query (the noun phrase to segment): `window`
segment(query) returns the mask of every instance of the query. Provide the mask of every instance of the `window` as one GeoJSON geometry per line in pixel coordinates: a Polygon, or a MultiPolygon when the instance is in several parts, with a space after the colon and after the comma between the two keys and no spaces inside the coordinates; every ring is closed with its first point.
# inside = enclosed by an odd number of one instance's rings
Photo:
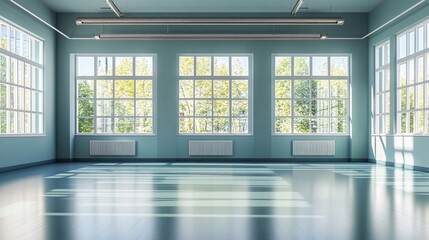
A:
{"type": "Polygon", "coordinates": [[[178,105],[179,123],[179,134],[250,134],[252,129],[250,120],[251,112],[251,92],[252,81],[251,74],[251,56],[247,55],[179,55],[179,77],[178,90],[179,101],[178,105]]]}
{"type": "Polygon", "coordinates": [[[102,55],[93,56],[83,55],[77,55],[76,60],[76,132],[79,134],[154,134],[154,91],[156,80],[154,73],[154,55],[137,55],[133,56],[127,55],[122,56],[102,55]]]}
{"type": "Polygon", "coordinates": [[[274,72],[273,85],[274,89],[273,100],[273,130],[274,134],[317,134],[321,135],[332,134],[344,135],[348,134],[349,118],[349,57],[346,55],[330,56],[324,55],[276,55],[274,58],[274,72]]]}
{"type": "Polygon", "coordinates": [[[43,47],[43,43],[28,33],[3,21],[0,20],[0,136],[5,135],[40,135],[44,133],[43,125],[43,47]]]}
{"type": "Polygon", "coordinates": [[[429,32],[429,19],[427,21],[410,28],[397,36],[398,41],[397,50],[398,50],[397,65],[397,132],[401,134],[429,134],[429,41],[428,35],[424,36],[429,32]]]}
{"type": "Polygon", "coordinates": [[[374,134],[386,134],[390,132],[390,43],[391,42],[387,41],[375,47],[375,88],[374,101],[375,117],[374,134]]]}

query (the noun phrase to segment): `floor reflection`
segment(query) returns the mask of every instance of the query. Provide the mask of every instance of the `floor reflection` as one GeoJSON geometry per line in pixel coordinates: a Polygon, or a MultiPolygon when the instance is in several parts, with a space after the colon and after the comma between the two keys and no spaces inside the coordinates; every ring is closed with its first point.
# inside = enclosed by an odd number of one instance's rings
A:
{"type": "Polygon", "coordinates": [[[0,174],[0,239],[184,239],[360,239],[429,239],[429,173],[398,169],[370,164],[244,164],[108,163],[82,164],[54,164],[0,174]]]}

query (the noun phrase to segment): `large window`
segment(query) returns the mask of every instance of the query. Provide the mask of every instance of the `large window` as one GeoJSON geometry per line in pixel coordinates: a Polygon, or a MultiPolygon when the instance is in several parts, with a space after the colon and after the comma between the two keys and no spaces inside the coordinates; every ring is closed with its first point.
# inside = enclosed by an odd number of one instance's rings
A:
{"type": "Polygon", "coordinates": [[[274,69],[273,120],[273,130],[274,134],[336,134],[341,135],[348,134],[349,118],[349,56],[345,55],[330,56],[322,55],[276,55],[274,58],[274,69]]]}
{"type": "Polygon", "coordinates": [[[429,21],[413,26],[397,36],[397,120],[397,132],[403,134],[429,134],[429,43],[429,21]]]}
{"type": "Polygon", "coordinates": [[[43,43],[28,33],[3,21],[0,20],[0,135],[39,135],[44,133],[43,125],[43,43]]]}
{"type": "Polygon", "coordinates": [[[374,134],[386,134],[390,132],[390,43],[391,42],[387,41],[375,47],[375,88],[374,101],[375,117],[374,134]]]}
{"type": "Polygon", "coordinates": [[[131,56],[127,55],[119,56],[99,55],[95,56],[79,55],[76,58],[76,116],[77,120],[76,132],[79,134],[154,134],[154,89],[155,85],[154,66],[154,55],[139,55],[131,56]]]}
{"type": "Polygon", "coordinates": [[[179,134],[247,134],[251,133],[251,89],[252,84],[251,63],[251,56],[247,55],[179,55],[179,75],[178,92],[179,100],[178,109],[179,119],[179,134]]]}

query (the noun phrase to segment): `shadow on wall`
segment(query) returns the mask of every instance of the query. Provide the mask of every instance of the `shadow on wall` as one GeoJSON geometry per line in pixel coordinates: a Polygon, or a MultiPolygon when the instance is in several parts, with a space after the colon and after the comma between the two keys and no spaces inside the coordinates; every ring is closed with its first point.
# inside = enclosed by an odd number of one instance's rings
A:
{"type": "Polygon", "coordinates": [[[392,163],[400,165],[404,165],[415,166],[416,164],[415,156],[416,152],[413,136],[373,136],[372,146],[372,150],[374,155],[375,160],[380,161],[392,162],[392,163]]]}

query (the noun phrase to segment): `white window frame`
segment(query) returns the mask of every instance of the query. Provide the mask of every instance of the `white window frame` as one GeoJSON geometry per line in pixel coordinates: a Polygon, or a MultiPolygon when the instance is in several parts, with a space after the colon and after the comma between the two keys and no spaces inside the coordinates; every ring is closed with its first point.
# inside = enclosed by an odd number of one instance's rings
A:
{"type": "MultiPolygon", "coordinates": [[[[75,134],[78,136],[156,136],[157,132],[157,87],[157,55],[145,53],[139,54],[111,54],[107,53],[97,54],[90,54],[87,53],[83,54],[72,54],[74,62],[73,70],[73,77],[75,92],[74,100],[75,98],[75,134]],[[97,133],[97,118],[102,118],[97,115],[97,100],[101,99],[96,97],[97,92],[96,81],[98,80],[134,80],[134,82],[138,80],[152,80],[152,104],[152,133],[97,133]],[[94,101],[94,117],[89,117],[94,119],[94,133],[79,133],[78,130],[78,90],[78,80],[94,80],[94,98],[89,98],[94,101]],[[133,75],[129,76],[116,76],[115,71],[116,67],[115,62],[116,57],[133,57],[133,75]],[[94,76],[77,76],[77,61],[78,57],[94,57],[94,76]],[[135,58],[137,57],[152,57],[152,76],[135,76],[136,70],[135,58]],[[97,76],[97,66],[96,61],[97,57],[112,57],[112,76],[97,76]]],[[[118,100],[134,100],[134,116],[115,116],[113,106],[113,112],[111,118],[117,119],[134,118],[134,130],[136,126],[136,118],[146,118],[144,117],[136,117],[136,106],[135,102],[138,100],[149,100],[149,98],[139,98],[135,97],[131,99],[123,98],[118,100]]],[[[114,105],[114,101],[119,99],[114,97],[110,98],[103,98],[100,100],[112,100],[114,105]]],[[[113,94],[115,94],[115,85],[113,82],[113,94]]],[[[134,93],[136,96],[136,84],[134,84],[134,93]]],[[[103,116],[104,119],[110,116],[103,116]]],[[[86,100],[84,98],[80,100],[86,100]]]]}
{"type": "MultiPolygon", "coordinates": [[[[200,54],[202,53],[194,54],[187,53],[183,54],[177,54],[176,58],[177,66],[177,74],[176,99],[177,99],[176,110],[177,121],[176,132],[177,136],[249,136],[253,135],[253,54],[233,53],[220,54],[206,53],[200,54]],[[180,133],[179,100],[195,100],[195,87],[194,90],[194,98],[180,98],[179,91],[179,84],[180,80],[202,80],[212,80],[212,85],[214,80],[229,80],[230,84],[229,93],[229,98],[213,98],[204,98],[204,100],[229,100],[229,117],[219,117],[222,118],[228,118],[230,125],[230,133],[195,133],[195,119],[198,118],[195,114],[195,106],[194,109],[194,115],[186,118],[192,118],[194,122],[194,133],[180,133]],[[231,112],[232,110],[231,103],[234,98],[231,97],[231,80],[248,80],[248,98],[244,100],[248,100],[248,133],[233,133],[231,127],[233,118],[245,118],[243,117],[233,117],[231,112]],[[248,57],[248,76],[214,76],[214,63],[213,61],[214,57],[229,57],[229,62],[231,63],[231,57],[248,57]],[[197,73],[195,57],[211,57],[211,76],[180,76],[180,57],[194,57],[194,73],[197,73]]],[[[218,118],[215,116],[207,116],[206,118],[211,118],[213,123],[213,119],[218,118]]],[[[232,73],[232,64],[229,65],[229,72],[232,73]]],[[[242,100],[240,99],[234,99],[237,100],[242,100]]]]}
{"type": "Polygon", "coordinates": [[[351,62],[351,54],[347,53],[341,54],[311,54],[307,53],[303,54],[295,53],[292,54],[288,53],[277,53],[272,55],[272,68],[271,75],[272,73],[271,94],[271,132],[272,136],[350,136],[350,114],[351,110],[350,95],[350,86],[352,69],[351,62]],[[336,117],[331,116],[331,104],[329,104],[329,116],[325,117],[304,116],[300,116],[297,118],[319,119],[317,118],[329,118],[329,130],[330,132],[331,119],[336,118],[347,118],[347,132],[343,133],[294,133],[294,120],[295,118],[294,113],[294,80],[328,80],[330,86],[330,80],[343,80],[347,78],[347,98],[330,98],[330,87],[329,88],[329,98],[312,98],[304,99],[309,101],[316,100],[346,100],[347,115],[343,117],[336,117]],[[276,80],[291,80],[291,98],[286,99],[291,101],[291,113],[290,117],[283,117],[291,119],[291,133],[276,133],[275,126],[276,117],[275,112],[275,101],[283,98],[275,98],[275,84],[276,80]],[[276,76],[275,71],[275,61],[276,57],[310,57],[309,66],[309,76],[294,76],[294,61],[291,59],[291,76],[276,76]],[[348,76],[331,76],[331,65],[330,58],[333,57],[348,57],[348,76]],[[328,76],[312,76],[313,65],[312,57],[328,57],[328,76]]]}
{"type": "Polygon", "coordinates": [[[429,19],[427,19],[397,34],[396,40],[397,57],[396,64],[397,68],[396,73],[397,84],[396,88],[397,92],[396,103],[396,135],[429,135],[429,98],[428,94],[429,88],[429,74],[428,70],[429,66],[429,19]],[[406,52],[405,57],[400,58],[400,47],[401,47],[399,39],[404,36],[406,36],[406,52]],[[400,66],[404,64],[406,65],[406,84],[401,87],[400,76],[400,66]],[[423,58],[423,78],[421,82],[418,81],[418,62],[419,58],[423,58]],[[418,52],[418,42],[419,36],[418,29],[423,27],[423,49],[418,52]],[[419,86],[423,86],[423,108],[418,108],[419,91],[418,90],[419,86]],[[407,98],[406,101],[406,109],[401,109],[401,101],[402,103],[401,92],[401,91],[405,89],[407,98]],[[414,32],[414,53],[410,53],[410,40],[409,33],[411,33],[414,32]],[[414,89],[414,108],[411,110],[409,95],[410,89],[414,89]],[[420,114],[423,114],[423,131],[419,132],[419,125],[418,123],[420,114]],[[405,132],[402,131],[402,114],[406,114],[406,121],[405,132]],[[414,83],[409,83],[408,79],[411,73],[414,75],[414,83]],[[414,61],[414,67],[410,73],[409,62],[414,61]],[[411,116],[413,116],[413,123],[411,127],[411,116]],[[413,126],[413,132],[410,131],[413,126]]]}
{"type": "Polygon", "coordinates": [[[0,54],[4,56],[8,59],[7,64],[7,82],[0,81],[1,84],[6,86],[6,108],[0,107],[0,112],[6,112],[7,123],[11,123],[12,113],[14,113],[14,132],[11,132],[11,124],[7,124],[7,128],[6,133],[0,133],[0,137],[34,137],[45,136],[45,119],[44,108],[45,110],[44,91],[45,87],[44,80],[44,40],[40,37],[4,18],[0,16],[0,25],[6,26],[8,34],[7,40],[8,44],[7,49],[0,48],[0,54]],[[14,40],[13,45],[16,48],[18,42],[16,38],[16,33],[19,32],[21,37],[20,45],[21,53],[17,53],[11,49],[11,30],[14,30],[14,40]],[[27,87],[24,79],[24,72],[18,73],[19,65],[21,61],[23,68],[25,65],[29,66],[28,75],[29,85],[27,87]],[[15,83],[10,83],[10,63],[15,60],[15,83]],[[29,43],[28,48],[28,55],[24,56],[23,49],[24,51],[23,34],[28,36],[29,43]],[[10,107],[10,88],[15,87],[14,107],[10,107]],[[35,81],[35,76],[36,72],[31,69],[39,69],[39,85],[37,88],[35,81]],[[29,117],[29,125],[25,126],[25,119],[17,120],[18,114],[25,118],[29,117]],[[30,95],[28,104],[30,109],[26,109],[25,96],[28,92],[30,95]],[[36,108],[36,94],[39,94],[39,110],[33,109],[36,108]],[[17,109],[18,101],[23,105],[22,109],[17,109]],[[39,44],[38,52],[35,46],[36,40],[39,44]],[[17,132],[20,124],[23,129],[21,132],[17,132]],[[36,115],[41,117],[36,121],[36,115]],[[20,97],[20,88],[22,95],[20,97]],[[23,78],[21,81],[17,79],[23,78]],[[35,132],[38,128],[39,132],[35,132]]]}
{"type": "Polygon", "coordinates": [[[374,55],[375,59],[374,66],[375,71],[374,80],[374,98],[373,100],[374,108],[373,135],[386,135],[391,133],[390,127],[391,129],[390,108],[387,107],[390,106],[391,100],[387,104],[387,100],[391,99],[391,88],[390,63],[390,39],[375,46],[374,51],[374,55]],[[386,73],[389,77],[389,89],[386,88],[386,73]],[[380,56],[378,49],[382,48],[382,56],[380,56]],[[383,79],[379,80],[380,72],[383,79]],[[380,60],[381,57],[381,63],[379,66],[380,60]]]}

